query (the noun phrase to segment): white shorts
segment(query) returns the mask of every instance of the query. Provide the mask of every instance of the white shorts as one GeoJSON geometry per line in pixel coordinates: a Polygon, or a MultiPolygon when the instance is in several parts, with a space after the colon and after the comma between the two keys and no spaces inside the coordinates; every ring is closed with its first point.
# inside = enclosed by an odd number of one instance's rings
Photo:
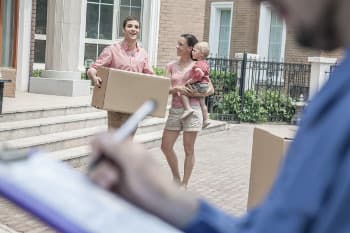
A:
{"type": "Polygon", "coordinates": [[[203,120],[202,112],[200,106],[191,106],[194,110],[193,114],[192,114],[183,121],[181,119],[182,113],[183,115],[184,109],[182,108],[172,108],[169,110],[169,114],[165,125],[165,129],[169,130],[178,131],[187,131],[191,132],[193,131],[197,132],[202,130],[203,120]]]}

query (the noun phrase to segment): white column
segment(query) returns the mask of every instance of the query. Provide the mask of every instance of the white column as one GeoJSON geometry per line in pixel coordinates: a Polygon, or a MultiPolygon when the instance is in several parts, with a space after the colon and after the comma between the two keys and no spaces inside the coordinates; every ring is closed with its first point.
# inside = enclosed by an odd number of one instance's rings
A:
{"type": "Polygon", "coordinates": [[[330,67],[336,63],[337,59],[335,58],[315,57],[309,57],[308,60],[311,64],[310,89],[309,87],[309,99],[311,99],[320,89],[326,81],[327,81],[328,77],[325,73],[330,71],[330,67]]]}
{"type": "Polygon", "coordinates": [[[90,81],[86,80],[81,80],[81,72],[79,68],[81,41],[83,40],[81,32],[82,18],[81,19],[82,0],[48,0],[46,48],[46,59],[45,68],[47,69],[42,72],[42,78],[32,78],[31,80],[30,91],[35,93],[59,95],[70,96],[90,95],[90,81]]]}
{"type": "Polygon", "coordinates": [[[160,0],[155,0],[151,1],[150,19],[149,26],[150,24],[149,32],[148,51],[150,64],[154,65],[155,66],[157,65],[157,61],[158,41],[159,30],[160,10],[160,0]]]}
{"type": "Polygon", "coordinates": [[[29,75],[30,67],[30,58],[31,28],[32,6],[32,0],[20,0],[19,5],[19,15],[18,36],[17,59],[16,83],[17,90],[23,91],[27,91],[28,87],[30,74],[29,75]]]}

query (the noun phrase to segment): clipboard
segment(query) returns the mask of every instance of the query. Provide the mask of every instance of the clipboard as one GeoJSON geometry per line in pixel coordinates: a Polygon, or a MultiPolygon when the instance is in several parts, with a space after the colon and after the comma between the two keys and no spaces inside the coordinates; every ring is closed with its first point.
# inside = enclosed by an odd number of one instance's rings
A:
{"type": "MultiPolygon", "coordinates": [[[[86,175],[73,169],[63,162],[52,159],[45,153],[38,151],[30,151],[26,152],[4,149],[0,151],[0,195],[11,201],[31,214],[37,217],[57,231],[65,233],[133,233],[137,232],[148,233],[179,233],[179,230],[169,225],[160,219],[134,206],[125,200],[99,187],[90,181],[86,175]]],[[[135,129],[139,121],[143,119],[147,114],[154,110],[156,103],[153,101],[147,101],[123,124],[121,128],[114,133],[111,140],[121,141],[128,137],[135,129]]],[[[98,164],[104,158],[101,156],[90,164],[91,169],[98,164]]]]}
{"type": "Polygon", "coordinates": [[[77,171],[62,162],[51,159],[48,155],[40,152],[33,152],[21,156],[17,154],[17,159],[12,161],[0,162],[0,195],[14,203],[31,214],[37,217],[57,231],[67,233],[110,233],[114,232],[173,233],[181,232],[156,217],[149,214],[141,210],[124,200],[100,188],[91,182],[84,174],[77,171]]]}

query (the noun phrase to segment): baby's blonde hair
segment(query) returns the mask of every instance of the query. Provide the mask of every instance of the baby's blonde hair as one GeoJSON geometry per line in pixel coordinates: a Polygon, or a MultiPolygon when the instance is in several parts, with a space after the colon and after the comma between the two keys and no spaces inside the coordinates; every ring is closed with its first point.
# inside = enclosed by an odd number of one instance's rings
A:
{"type": "Polygon", "coordinates": [[[208,57],[209,55],[210,50],[209,48],[209,44],[207,42],[201,41],[203,42],[197,42],[199,43],[195,44],[195,47],[197,47],[201,53],[202,55],[203,53],[204,58],[208,57]]]}

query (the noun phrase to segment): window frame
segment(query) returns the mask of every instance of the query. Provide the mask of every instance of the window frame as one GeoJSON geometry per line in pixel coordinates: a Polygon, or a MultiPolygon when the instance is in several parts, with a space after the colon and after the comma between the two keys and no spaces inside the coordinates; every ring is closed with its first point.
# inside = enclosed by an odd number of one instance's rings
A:
{"type": "MultiPolygon", "coordinates": [[[[140,41],[142,45],[148,52],[150,64],[154,65],[157,64],[158,42],[159,29],[160,9],[160,0],[154,0],[150,1],[146,0],[143,0],[142,3],[141,21],[142,19],[141,36],[142,40],[140,41]]],[[[88,0],[83,0],[81,7],[81,22],[80,33],[81,41],[80,45],[79,64],[80,69],[84,71],[85,43],[97,44],[101,44],[108,45],[113,43],[117,41],[121,41],[123,37],[116,38],[116,32],[119,21],[117,16],[119,13],[119,4],[120,0],[114,0],[114,7],[113,11],[114,23],[112,35],[112,40],[101,40],[97,39],[85,38],[86,26],[86,22],[87,4],[88,0]]],[[[33,63],[33,69],[45,69],[45,63],[33,63]]],[[[46,35],[40,34],[35,34],[35,39],[46,40],[46,35]]]]}
{"type": "MultiPolygon", "coordinates": [[[[267,3],[261,3],[260,8],[259,28],[257,52],[260,58],[267,59],[269,55],[270,39],[271,20],[271,16],[272,6],[267,3]]],[[[286,39],[286,35],[287,33],[285,20],[282,19],[283,22],[282,27],[283,25],[282,33],[281,50],[280,61],[284,60],[285,54],[286,39]]]]}
{"type": "Polygon", "coordinates": [[[228,55],[230,54],[231,48],[232,27],[233,11],[233,2],[213,2],[212,1],[210,11],[211,9],[210,20],[210,21],[209,44],[211,49],[211,55],[214,54],[215,56],[218,54],[219,42],[220,21],[221,13],[222,10],[230,10],[231,14],[230,18],[229,35],[228,55]]]}

